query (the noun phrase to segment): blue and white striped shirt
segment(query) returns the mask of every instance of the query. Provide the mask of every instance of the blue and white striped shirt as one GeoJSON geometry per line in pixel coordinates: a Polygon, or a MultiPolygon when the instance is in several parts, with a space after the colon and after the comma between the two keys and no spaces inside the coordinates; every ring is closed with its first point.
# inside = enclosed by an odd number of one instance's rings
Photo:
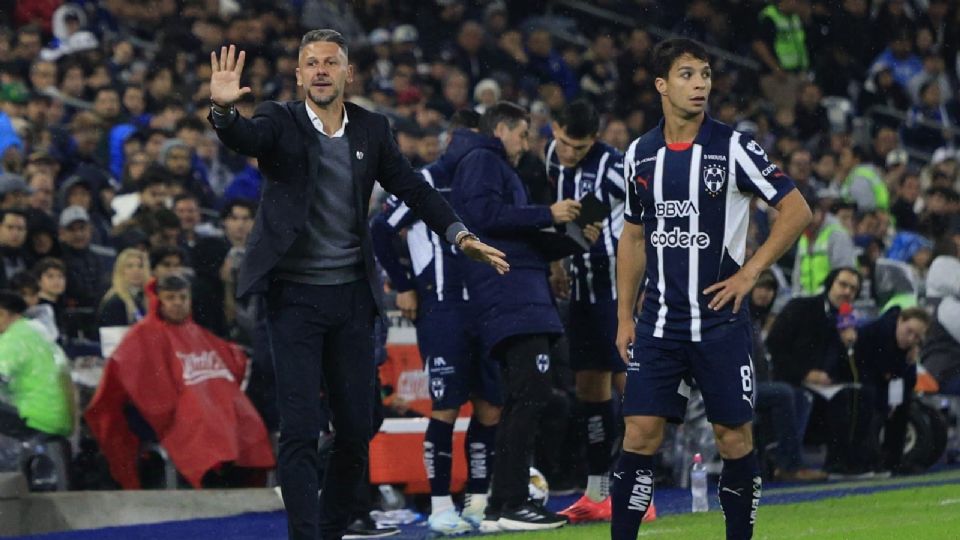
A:
{"type": "Polygon", "coordinates": [[[610,206],[612,213],[602,222],[602,235],[588,252],[572,256],[571,272],[573,281],[571,295],[573,301],[595,303],[616,300],[615,258],[617,246],[623,227],[626,191],[623,170],[623,155],[617,150],[601,142],[596,142],[584,157],[575,167],[569,168],[561,165],[555,149],[557,142],[553,140],[548,143],[546,151],[546,166],[548,178],[556,187],[557,201],[568,199],[579,199],[591,192],[600,200],[610,206]]]}
{"type": "MultiPolygon", "coordinates": [[[[370,228],[375,252],[381,265],[389,276],[394,287],[400,291],[416,289],[420,302],[462,302],[467,300],[468,296],[459,266],[462,254],[452,245],[432,231],[397,196],[390,196],[384,204],[383,212],[375,218],[370,228]],[[413,276],[411,281],[393,249],[392,242],[403,229],[407,229],[406,242],[410,254],[413,276]]],[[[424,180],[446,197],[449,195],[451,178],[436,161],[419,171],[424,180]]]]}
{"type": "Polygon", "coordinates": [[[629,181],[625,220],[644,227],[646,250],[645,296],[637,331],[654,337],[697,342],[710,341],[723,335],[730,323],[748,320],[747,308],[732,314],[732,301],[718,312],[708,309],[709,298],[702,293],[704,289],[733,275],[745,262],[749,215],[752,197],[756,195],[773,207],[794,188],[793,181],[773,164],[756,140],[706,116],[694,143],[685,145],[667,145],[663,133],[663,121],[655,128],[632,142],[625,155],[625,174],[629,181]]]}

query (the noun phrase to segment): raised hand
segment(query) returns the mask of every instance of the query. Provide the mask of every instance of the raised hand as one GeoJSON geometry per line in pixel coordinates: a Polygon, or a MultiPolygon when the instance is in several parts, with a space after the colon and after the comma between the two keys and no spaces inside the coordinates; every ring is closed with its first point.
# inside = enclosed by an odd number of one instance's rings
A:
{"type": "Polygon", "coordinates": [[[225,107],[229,106],[251,91],[250,87],[240,87],[240,80],[245,60],[245,51],[240,51],[238,56],[235,45],[221,47],[220,58],[217,57],[216,51],[211,52],[211,64],[212,72],[210,84],[211,99],[214,104],[225,107]]]}

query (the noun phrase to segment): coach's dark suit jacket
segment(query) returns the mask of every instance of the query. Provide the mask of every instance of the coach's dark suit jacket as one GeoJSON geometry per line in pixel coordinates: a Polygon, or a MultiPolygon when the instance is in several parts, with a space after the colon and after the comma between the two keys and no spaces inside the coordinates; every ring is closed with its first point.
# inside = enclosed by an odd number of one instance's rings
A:
{"type": "MultiPolygon", "coordinates": [[[[231,124],[216,130],[220,140],[228,147],[242,154],[258,158],[259,168],[266,180],[262,190],[261,200],[238,279],[237,292],[238,297],[267,291],[270,272],[305,227],[309,206],[318,183],[325,179],[318,177],[321,157],[320,136],[309,119],[303,101],[261,103],[250,120],[236,115],[231,124]]],[[[443,236],[450,225],[459,220],[442,196],[414,172],[397,147],[386,117],[346,102],[347,123],[344,134],[349,140],[357,221],[367,278],[382,313],[381,297],[367,224],[368,204],[375,181],[404,201],[432,230],[443,236]]]]}

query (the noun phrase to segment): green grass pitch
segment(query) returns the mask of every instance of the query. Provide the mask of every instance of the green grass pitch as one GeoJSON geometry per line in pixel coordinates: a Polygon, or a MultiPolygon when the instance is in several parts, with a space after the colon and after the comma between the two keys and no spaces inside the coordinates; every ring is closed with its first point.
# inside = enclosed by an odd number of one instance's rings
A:
{"type": "MultiPolygon", "coordinates": [[[[940,486],[898,490],[791,504],[761,506],[754,536],[758,540],[790,539],[831,540],[956,540],[960,539],[960,483],[940,486]]],[[[641,528],[638,538],[661,538],[666,540],[707,539],[723,538],[724,527],[722,514],[717,510],[701,514],[686,514],[665,516],[641,528]]],[[[594,525],[568,526],[558,530],[484,536],[495,540],[590,540],[609,539],[609,526],[605,524],[594,525]]]]}

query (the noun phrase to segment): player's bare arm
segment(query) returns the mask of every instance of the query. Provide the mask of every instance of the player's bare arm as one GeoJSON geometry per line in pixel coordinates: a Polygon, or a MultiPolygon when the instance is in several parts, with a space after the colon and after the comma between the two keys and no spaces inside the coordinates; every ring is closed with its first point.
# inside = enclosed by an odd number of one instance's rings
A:
{"type": "Polygon", "coordinates": [[[743,299],[753,287],[761,271],[767,268],[782,256],[796,240],[811,220],[812,213],[798,190],[793,188],[775,207],[779,213],[768,238],[738,272],[729,278],[713,285],[704,290],[705,295],[716,293],[710,302],[709,309],[721,310],[729,301],[733,300],[733,312],[737,314],[743,299]]]}
{"type": "Polygon", "coordinates": [[[644,227],[630,222],[625,222],[618,245],[618,251],[616,261],[616,281],[618,304],[618,324],[616,344],[621,357],[625,363],[629,361],[628,348],[635,338],[635,325],[633,317],[639,291],[646,268],[644,227]]]}

